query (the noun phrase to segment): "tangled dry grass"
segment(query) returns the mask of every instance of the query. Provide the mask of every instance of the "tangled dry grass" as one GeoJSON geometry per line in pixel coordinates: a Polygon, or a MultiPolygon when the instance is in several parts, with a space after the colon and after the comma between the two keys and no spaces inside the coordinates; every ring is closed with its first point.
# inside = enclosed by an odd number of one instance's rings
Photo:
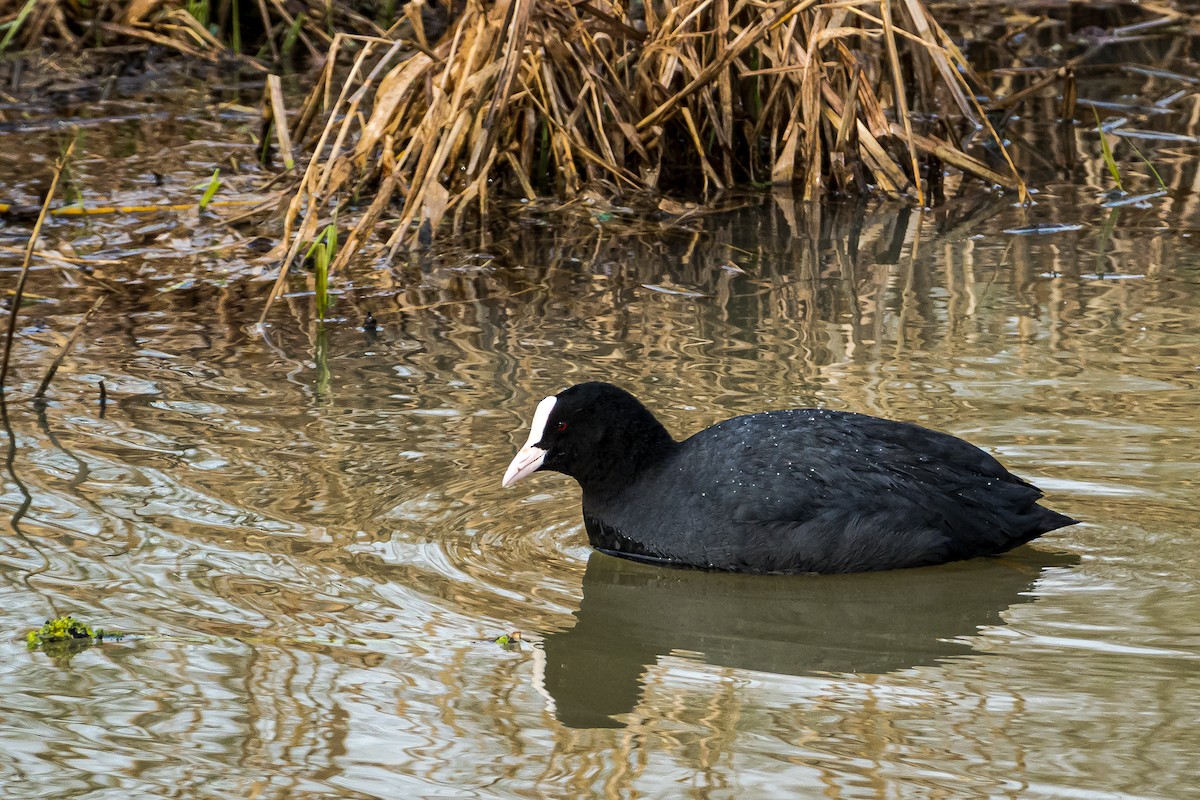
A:
{"type": "MultiPolygon", "coordinates": [[[[76,46],[101,35],[149,42],[208,59],[257,47],[261,59],[300,41],[325,67],[302,112],[282,129],[310,158],[285,216],[286,267],[329,220],[334,208],[368,195],[374,199],[352,228],[334,269],[357,251],[393,200],[402,206],[387,238],[391,250],[434,232],[448,213],[457,219],[499,196],[577,198],[588,189],[608,197],[669,191],[701,197],[738,184],[797,184],[806,198],[877,191],[925,202],[945,166],[1021,192],[1025,189],[976,99],[990,94],[921,0],[503,0],[430,0],[389,7],[275,0],[142,0],[94,5],[70,0],[0,0],[13,41],[29,46],[50,35],[76,46]],[[428,22],[449,20],[449,29],[430,31],[428,22]]],[[[284,117],[274,85],[272,115],[284,117]]]]}
{"type": "Polygon", "coordinates": [[[411,44],[367,37],[337,36],[327,67],[299,117],[300,141],[314,117],[328,122],[309,145],[313,154],[286,215],[289,264],[339,202],[369,194],[374,199],[350,232],[335,269],[367,239],[391,201],[402,207],[387,239],[391,249],[418,242],[451,214],[458,221],[471,208],[485,212],[495,195],[552,196],[569,201],[592,189],[610,197],[678,190],[705,197],[736,184],[795,183],[809,200],[836,193],[880,192],[924,202],[945,165],[1022,193],[1025,189],[976,97],[990,97],[986,86],[920,0],[651,0],[645,3],[610,0],[469,0],[440,41],[425,35],[418,5],[407,6],[411,44]],[[348,79],[334,69],[338,49],[358,47],[348,79]]]}

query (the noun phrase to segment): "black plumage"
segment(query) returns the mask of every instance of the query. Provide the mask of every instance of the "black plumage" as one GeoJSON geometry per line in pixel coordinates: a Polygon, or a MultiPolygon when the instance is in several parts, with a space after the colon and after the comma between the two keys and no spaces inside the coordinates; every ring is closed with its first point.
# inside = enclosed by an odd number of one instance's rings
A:
{"type": "Polygon", "coordinates": [[[652,414],[631,394],[610,384],[594,382],[576,385],[539,405],[539,427],[510,467],[506,485],[537,469],[558,471],[576,478],[583,490],[583,517],[592,547],[620,556],[667,564],[754,573],[853,572],[920,566],[1001,553],[1076,520],[1038,505],[1042,492],[1011,473],[989,454],[954,436],[915,425],[846,412],[815,409],[773,411],[732,418],[677,443],[652,414]]]}

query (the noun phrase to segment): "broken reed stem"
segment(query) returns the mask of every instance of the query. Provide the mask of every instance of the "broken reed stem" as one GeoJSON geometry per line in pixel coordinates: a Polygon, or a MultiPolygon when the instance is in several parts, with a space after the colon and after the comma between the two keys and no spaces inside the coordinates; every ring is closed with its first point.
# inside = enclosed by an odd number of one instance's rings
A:
{"type": "Polygon", "coordinates": [[[35,222],[24,251],[21,269],[12,298],[3,354],[0,360],[0,398],[5,388],[17,320],[30,265],[37,241],[61,176],[75,148],[77,139],[73,138],[62,155],[55,164],[50,185],[48,189],[39,214],[35,222]]]}
{"type": "Polygon", "coordinates": [[[93,303],[64,343],[46,371],[42,381],[34,395],[35,399],[43,398],[49,385],[61,364],[72,348],[92,317],[96,313],[107,298],[107,295],[101,295],[93,303]]]}
{"type": "Polygon", "coordinates": [[[924,196],[914,140],[906,93],[896,43],[890,0],[881,0],[880,10],[888,59],[892,72],[892,82],[897,109],[896,114],[902,121],[904,136],[912,170],[911,178],[917,194],[918,206],[924,206],[924,196]]]}
{"type": "Polygon", "coordinates": [[[288,129],[288,120],[283,95],[280,77],[275,74],[270,74],[267,79],[270,111],[274,130],[281,156],[288,171],[292,170],[295,164],[292,147],[292,143],[288,129]]]}

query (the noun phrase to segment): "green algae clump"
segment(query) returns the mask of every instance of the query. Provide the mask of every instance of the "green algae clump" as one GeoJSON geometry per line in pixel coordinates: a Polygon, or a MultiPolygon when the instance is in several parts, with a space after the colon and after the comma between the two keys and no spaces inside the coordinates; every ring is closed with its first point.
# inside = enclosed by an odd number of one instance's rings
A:
{"type": "Polygon", "coordinates": [[[61,646],[66,643],[88,644],[103,641],[105,637],[112,638],[120,634],[107,634],[102,628],[95,629],[69,615],[64,615],[48,621],[39,629],[29,631],[26,637],[27,647],[32,650],[54,645],[61,646]]]}

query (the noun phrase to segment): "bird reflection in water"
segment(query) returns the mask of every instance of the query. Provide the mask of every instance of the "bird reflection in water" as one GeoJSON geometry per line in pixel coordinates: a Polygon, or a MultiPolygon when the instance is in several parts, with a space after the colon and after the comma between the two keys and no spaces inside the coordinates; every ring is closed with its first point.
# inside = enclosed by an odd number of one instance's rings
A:
{"type": "Polygon", "coordinates": [[[553,702],[558,720],[572,728],[624,727],[619,717],[633,710],[641,698],[644,672],[662,656],[677,651],[692,651],[710,665],[789,675],[832,673],[885,674],[973,652],[968,638],[983,627],[1004,624],[1003,611],[1035,599],[1032,588],[1046,569],[1073,565],[1078,559],[1025,547],[999,558],[985,558],[934,567],[844,575],[754,576],[652,566],[595,552],[589,559],[583,582],[583,595],[573,628],[548,635],[543,642],[545,661],[539,681],[553,702]]]}

